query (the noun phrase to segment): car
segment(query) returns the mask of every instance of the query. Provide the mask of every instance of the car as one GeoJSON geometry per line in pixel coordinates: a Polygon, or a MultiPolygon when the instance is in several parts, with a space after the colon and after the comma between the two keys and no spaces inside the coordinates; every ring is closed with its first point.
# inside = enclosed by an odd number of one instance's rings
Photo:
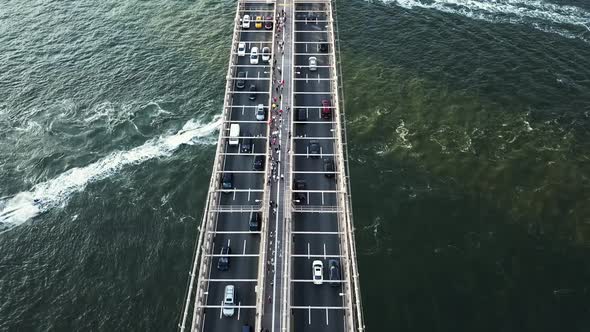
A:
{"type": "Polygon", "coordinates": [[[319,42],[319,48],[320,52],[327,53],[329,49],[328,44],[326,41],[326,40],[321,39],[317,42],[319,42]]]}
{"type": "Polygon", "coordinates": [[[295,112],[296,117],[296,121],[307,121],[307,110],[303,108],[298,108],[296,114],[295,112]]]}
{"type": "Polygon", "coordinates": [[[253,170],[256,171],[260,171],[264,170],[265,161],[265,157],[262,155],[256,155],[253,162],[253,170]]]}
{"type": "Polygon", "coordinates": [[[319,142],[316,140],[311,140],[308,145],[308,154],[313,158],[319,158],[320,152],[321,152],[321,148],[319,142]]]}
{"type": "Polygon", "coordinates": [[[271,52],[270,48],[268,47],[264,47],[262,50],[262,61],[269,62],[270,62],[271,56],[270,52],[271,52]]]}
{"type": "Polygon", "coordinates": [[[263,26],[262,21],[262,16],[256,16],[255,21],[255,28],[258,29],[262,29],[263,26]]]}
{"type": "Polygon", "coordinates": [[[258,52],[258,47],[253,47],[251,48],[250,57],[250,64],[256,65],[257,64],[258,64],[259,57],[258,52]]]}
{"type": "Polygon", "coordinates": [[[242,21],[242,28],[245,29],[249,29],[250,27],[250,21],[251,23],[250,16],[247,14],[243,16],[242,21]]]}
{"type": "Polygon", "coordinates": [[[230,263],[230,257],[226,255],[231,255],[231,249],[229,245],[227,246],[223,246],[221,249],[220,255],[218,260],[217,269],[220,271],[226,271],[229,269],[230,263]]]}
{"type": "Polygon", "coordinates": [[[251,215],[249,223],[249,230],[252,231],[258,231],[260,230],[261,222],[261,213],[259,212],[252,212],[251,215]]]}
{"type": "MultiPolygon", "coordinates": [[[[243,153],[251,153],[253,148],[253,139],[251,138],[245,138],[242,140],[241,151],[243,153]]],[[[246,133],[245,136],[249,136],[248,137],[252,136],[251,133],[246,133]]]]}
{"type": "Polygon", "coordinates": [[[323,262],[319,260],[314,260],[312,264],[313,282],[316,285],[321,285],[323,282],[323,262]]]}
{"type": "Polygon", "coordinates": [[[237,50],[238,56],[245,56],[246,52],[246,43],[244,42],[239,42],[238,47],[238,52],[237,50]]]}
{"type": "Polygon", "coordinates": [[[265,114],[264,105],[259,103],[256,109],[256,119],[260,121],[264,121],[265,119],[265,114]]]}
{"type": "Polygon", "coordinates": [[[323,100],[322,101],[322,106],[321,117],[324,119],[330,119],[332,114],[331,103],[329,99],[325,99],[323,100]]]}
{"type": "Polygon", "coordinates": [[[232,306],[235,306],[235,289],[234,285],[226,285],[224,293],[223,307],[222,312],[225,317],[229,317],[233,316],[235,312],[235,308],[232,306]]]}
{"type": "Polygon", "coordinates": [[[249,89],[250,92],[249,97],[250,100],[255,100],[257,95],[256,93],[257,89],[255,84],[250,84],[249,89]]]}
{"type": "Polygon", "coordinates": [[[312,71],[316,71],[317,69],[317,58],[315,57],[309,57],[308,62],[309,60],[309,70],[312,71]]]}
{"type": "Polygon", "coordinates": [[[273,20],[272,16],[266,16],[265,19],[264,28],[267,30],[272,30],[273,28],[273,20]]]}
{"type": "Polygon", "coordinates": [[[325,158],[323,161],[323,165],[324,175],[329,178],[333,178],[335,176],[334,171],[335,173],[335,169],[334,160],[331,158],[325,158]]]}
{"type": "MultiPolygon", "coordinates": [[[[302,192],[294,192],[293,195],[293,201],[295,205],[298,205],[305,204],[307,198],[306,193],[302,192]]],[[[293,185],[293,189],[295,190],[302,191],[306,190],[306,182],[303,180],[299,180],[295,179],[293,185]]]]}
{"type": "Polygon", "coordinates": [[[236,88],[241,89],[242,89],[245,87],[245,83],[246,73],[244,72],[238,72],[236,83],[236,88]]]}
{"type": "Polygon", "coordinates": [[[224,173],[222,177],[222,191],[227,192],[232,189],[234,188],[233,183],[233,173],[224,173]]]}
{"type": "MultiPolygon", "coordinates": [[[[341,280],[340,273],[340,265],[337,259],[330,259],[329,262],[328,266],[329,272],[329,277],[330,281],[340,281],[341,280]]],[[[335,287],[339,286],[339,282],[331,282],[331,286],[335,287]]]]}

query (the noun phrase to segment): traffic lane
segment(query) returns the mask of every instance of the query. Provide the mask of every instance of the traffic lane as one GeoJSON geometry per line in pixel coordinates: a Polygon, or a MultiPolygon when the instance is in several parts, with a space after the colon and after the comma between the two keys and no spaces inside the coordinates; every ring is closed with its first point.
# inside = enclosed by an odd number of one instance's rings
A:
{"type": "Polygon", "coordinates": [[[306,135],[308,131],[311,131],[323,133],[328,133],[328,135],[333,135],[332,128],[333,130],[334,125],[331,120],[321,119],[321,109],[316,109],[302,108],[304,113],[307,119],[302,121],[317,122],[315,123],[295,123],[295,136],[302,136],[306,135]],[[320,127],[314,131],[309,127],[320,127]],[[316,123],[318,122],[323,122],[321,123],[316,123]]]}
{"type": "Polygon", "coordinates": [[[327,132],[312,131],[310,132],[305,132],[309,136],[303,137],[295,137],[294,142],[294,146],[293,151],[297,154],[305,154],[305,156],[298,156],[294,157],[300,159],[298,158],[312,159],[315,161],[319,161],[317,164],[318,166],[316,170],[321,172],[323,169],[323,164],[321,160],[324,155],[328,154],[329,156],[324,157],[334,157],[329,154],[334,154],[334,141],[336,140],[329,135],[334,133],[329,131],[327,132]],[[309,146],[312,141],[316,141],[320,147],[320,153],[317,158],[312,157],[309,153],[309,146]],[[326,140],[326,137],[331,138],[326,140]]]}
{"type": "Polygon", "coordinates": [[[293,231],[321,231],[327,229],[331,230],[338,231],[338,219],[336,213],[319,213],[319,215],[322,215],[322,223],[318,223],[316,219],[310,218],[306,218],[303,216],[310,213],[295,212],[292,217],[293,223],[293,231]]]}
{"type": "MultiPolygon", "coordinates": [[[[329,256],[340,255],[339,237],[335,235],[323,234],[293,234],[293,254],[304,255],[310,255],[309,261],[310,267],[308,270],[294,270],[294,279],[311,279],[311,262],[314,260],[320,260],[324,261],[324,277],[327,278],[326,272],[328,260],[333,258],[329,256]],[[313,257],[315,256],[323,256],[321,257],[313,257]]],[[[331,224],[327,223],[321,226],[322,231],[327,232],[335,232],[339,230],[337,228],[330,228],[331,224]]],[[[319,224],[323,224],[321,218],[319,218],[314,214],[307,214],[319,224]]]]}
{"type": "Polygon", "coordinates": [[[305,78],[307,79],[297,80],[295,81],[294,88],[296,92],[310,92],[310,94],[302,96],[321,96],[320,104],[321,106],[321,100],[325,99],[329,99],[331,102],[331,81],[326,79],[330,78],[329,76],[319,77],[324,79],[316,79],[307,76],[307,77],[302,73],[299,78],[305,78]],[[326,95],[317,94],[317,92],[322,92],[326,95]]]}
{"type": "Polygon", "coordinates": [[[301,332],[340,332],[345,331],[344,326],[344,310],[339,309],[337,310],[328,310],[326,315],[326,310],[316,310],[299,309],[294,310],[293,319],[292,318],[294,331],[301,332]]]}
{"type": "MultiPolygon", "coordinates": [[[[218,231],[249,231],[249,221],[252,213],[256,212],[228,212],[226,213],[218,213],[217,228],[218,231]]],[[[258,237],[259,235],[257,233],[247,234],[252,237],[258,237]]],[[[261,203],[257,203],[258,207],[261,203]]],[[[263,211],[258,211],[261,213],[263,211]]]]}
{"type": "MultiPolygon", "coordinates": [[[[315,19],[309,19],[308,18],[307,23],[303,22],[296,22],[296,31],[317,32],[327,31],[328,29],[328,24],[330,23],[324,22],[315,22],[315,19]]],[[[317,20],[320,21],[319,17],[317,20]]],[[[308,41],[306,40],[300,40],[303,41],[308,41]]]]}
{"type": "Polygon", "coordinates": [[[261,201],[263,196],[263,192],[221,192],[219,205],[230,205],[234,206],[241,205],[254,205],[261,201]]]}
{"type": "Polygon", "coordinates": [[[207,308],[205,311],[204,326],[203,331],[208,332],[231,331],[241,331],[242,326],[246,324],[254,326],[255,314],[255,308],[249,309],[240,309],[239,312],[240,317],[238,321],[238,310],[236,309],[233,317],[225,317],[221,315],[221,309],[207,308]]]}
{"type": "MultiPolygon", "coordinates": [[[[319,306],[342,307],[342,297],[338,294],[342,294],[342,288],[339,283],[335,288],[328,283],[324,283],[320,285],[316,285],[311,282],[296,282],[292,284],[294,296],[293,297],[293,306],[319,306]]],[[[311,279],[312,271],[312,264],[311,262],[308,264],[309,274],[306,279],[311,279]]],[[[327,259],[324,263],[324,269],[326,269],[327,263],[327,259]]]]}
{"type": "MultiPolygon", "coordinates": [[[[300,174],[294,174],[294,179],[303,180],[306,184],[306,190],[335,190],[336,184],[333,178],[328,178],[323,174],[315,174],[304,173],[300,174]]],[[[316,171],[324,171],[323,170],[313,170],[316,171]]],[[[294,170],[297,171],[297,169],[294,170]]]]}

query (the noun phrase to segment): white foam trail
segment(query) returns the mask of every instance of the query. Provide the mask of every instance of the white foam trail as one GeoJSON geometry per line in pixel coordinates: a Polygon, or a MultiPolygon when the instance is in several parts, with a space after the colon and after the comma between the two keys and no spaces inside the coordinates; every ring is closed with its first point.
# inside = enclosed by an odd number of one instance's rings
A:
{"type": "Polygon", "coordinates": [[[221,124],[221,117],[217,116],[212,122],[205,124],[192,120],[188,121],[175,135],[163,136],[148,140],[142,145],[127,151],[116,151],[97,161],[84,167],[73,168],[48,181],[36,184],[30,191],[20,192],[4,202],[0,202],[0,231],[5,231],[22,224],[28,220],[52,208],[64,205],[73,193],[81,191],[89,184],[106,178],[116,173],[126,166],[139,164],[151,159],[168,156],[172,154],[178,147],[185,144],[210,143],[206,140],[197,140],[206,137],[218,130],[221,124]]]}
{"type": "MultiPolygon", "coordinates": [[[[538,0],[382,0],[386,3],[392,3],[407,9],[418,8],[432,9],[447,13],[457,14],[476,19],[480,19],[492,22],[515,23],[533,23],[534,28],[540,28],[539,24],[552,25],[559,24],[577,26],[589,30],[588,25],[590,22],[590,12],[576,6],[560,5],[538,0]]],[[[545,26],[544,31],[550,30],[545,26]]],[[[556,32],[561,30],[555,28],[556,32]]]]}

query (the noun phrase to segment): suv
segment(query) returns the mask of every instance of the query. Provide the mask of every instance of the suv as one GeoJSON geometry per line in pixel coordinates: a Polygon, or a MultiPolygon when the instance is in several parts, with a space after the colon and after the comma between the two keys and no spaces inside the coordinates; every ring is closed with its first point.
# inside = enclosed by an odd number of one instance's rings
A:
{"type": "Polygon", "coordinates": [[[245,83],[246,73],[244,72],[238,72],[236,83],[236,88],[241,89],[242,89],[245,87],[245,83]]]}
{"type": "Polygon", "coordinates": [[[330,119],[331,117],[331,103],[329,99],[325,99],[323,100],[322,101],[322,106],[321,117],[324,119],[330,119]]]}
{"type": "Polygon", "coordinates": [[[261,155],[256,155],[258,156],[255,156],[253,164],[253,170],[256,171],[262,171],[264,170],[265,160],[265,156],[261,155]]]}
{"type": "Polygon", "coordinates": [[[223,256],[219,256],[217,267],[218,271],[226,271],[229,269],[230,261],[230,257],[226,255],[231,255],[231,247],[229,246],[222,246],[220,254],[223,256]]]}
{"type": "MultiPolygon", "coordinates": [[[[245,138],[242,140],[241,151],[243,153],[251,153],[253,148],[253,139],[251,138],[245,138]]],[[[251,134],[250,133],[246,133],[245,136],[251,136],[251,134]]]]}
{"type": "MultiPolygon", "coordinates": [[[[340,268],[338,260],[334,259],[330,259],[328,264],[329,268],[329,277],[330,281],[340,281],[340,268]]],[[[339,286],[339,283],[335,282],[331,282],[331,286],[335,287],[339,286]]]]}
{"type": "Polygon", "coordinates": [[[335,172],[334,160],[331,158],[327,158],[323,159],[323,169],[325,173],[324,175],[329,178],[331,178],[335,176],[334,172],[335,172]]]}
{"type": "Polygon", "coordinates": [[[233,173],[224,173],[222,177],[222,189],[225,193],[226,192],[234,188],[233,183],[233,173]]]}
{"type": "MultiPolygon", "coordinates": [[[[293,195],[293,200],[296,205],[298,205],[305,204],[306,200],[306,194],[302,192],[294,192],[293,195]]],[[[301,191],[306,189],[306,182],[303,180],[294,180],[293,189],[294,190],[299,190],[301,191]]]]}
{"type": "Polygon", "coordinates": [[[249,230],[252,231],[258,231],[260,230],[261,222],[261,216],[260,212],[252,212],[251,215],[249,223],[249,230]]]}

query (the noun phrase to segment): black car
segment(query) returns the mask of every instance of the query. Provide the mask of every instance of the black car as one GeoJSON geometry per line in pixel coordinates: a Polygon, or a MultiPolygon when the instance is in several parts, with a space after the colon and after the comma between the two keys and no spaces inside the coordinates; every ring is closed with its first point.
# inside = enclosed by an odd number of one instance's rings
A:
{"type": "MultiPolygon", "coordinates": [[[[241,152],[244,153],[251,153],[253,148],[253,139],[251,138],[244,138],[243,140],[242,138],[241,152]]],[[[252,136],[251,133],[245,133],[245,136],[249,136],[248,137],[252,136]]]]}
{"type": "Polygon", "coordinates": [[[234,188],[233,183],[233,173],[224,173],[222,177],[222,189],[225,190],[229,190],[234,188]]]}
{"type": "Polygon", "coordinates": [[[296,116],[296,121],[307,121],[307,110],[302,108],[298,108],[295,114],[296,116]]]}
{"type": "MultiPolygon", "coordinates": [[[[332,281],[337,281],[341,280],[340,273],[340,268],[338,260],[334,259],[330,259],[329,262],[328,266],[329,272],[329,280],[332,281]]],[[[335,287],[339,286],[339,283],[335,282],[331,282],[331,286],[335,287]]]]}
{"type": "Polygon", "coordinates": [[[239,72],[237,76],[236,85],[236,86],[238,89],[242,89],[245,87],[245,83],[246,73],[244,72],[239,72]]]}
{"type": "Polygon", "coordinates": [[[229,269],[230,263],[230,256],[226,256],[231,254],[231,248],[228,246],[223,246],[220,254],[223,256],[219,256],[218,264],[217,265],[217,269],[221,271],[225,271],[229,269]]]}
{"type": "Polygon", "coordinates": [[[314,140],[313,140],[309,142],[308,147],[308,154],[313,158],[319,158],[320,152],[320,145],[318,141],[314,140]]]}
{"type": "Polygon", "coordinates": [[[265,160],[265,156],[261,155],[256,155],[258,156],[255,156],[253,164],[253,170],[257,171],[261,171],[264,170],[265,160]]]}
{"type": "MultiPolygon", "coordinates": [[[[303,192],[294,192],[293,195],[293,200],[296,205],[298,205],[305,204],[306,200],[306,194],[303,192]]],[[[303,180],[294,180],[293,187],[294,190],[305,190],[306,188],[306,182],[303,180]]]]}
{"type": "Polygon", "coordinates": [[[324,175],[329,178],[331,178],[335,176],[334,172],[335,172],[334,160],[331,158],[326,158],[324,159],[323,160],[323,168],[324,172],[327,172],[324,175]]]}
{"type": "Polygon", "coordinates": [[[259,212],[253,212],[251,215],[249,223],[249,230],[252,231],[258,231],[260,230],[261,222],[261,213],[259,212]]]}
{"type": "Polygon", "coordinates": [[[325,40],[321,39],[319,41],[319,48],[320,52],[327,53],[329,49],[328,44],[325,40]]]}
{"type": "Polygon", "coordinates": [[[249,88],[250,93],[249,98],[251,100],[255,100],[256,98],[256,90],[257,92],[256,86],[255,84],[251,84],[249,88]]]}

